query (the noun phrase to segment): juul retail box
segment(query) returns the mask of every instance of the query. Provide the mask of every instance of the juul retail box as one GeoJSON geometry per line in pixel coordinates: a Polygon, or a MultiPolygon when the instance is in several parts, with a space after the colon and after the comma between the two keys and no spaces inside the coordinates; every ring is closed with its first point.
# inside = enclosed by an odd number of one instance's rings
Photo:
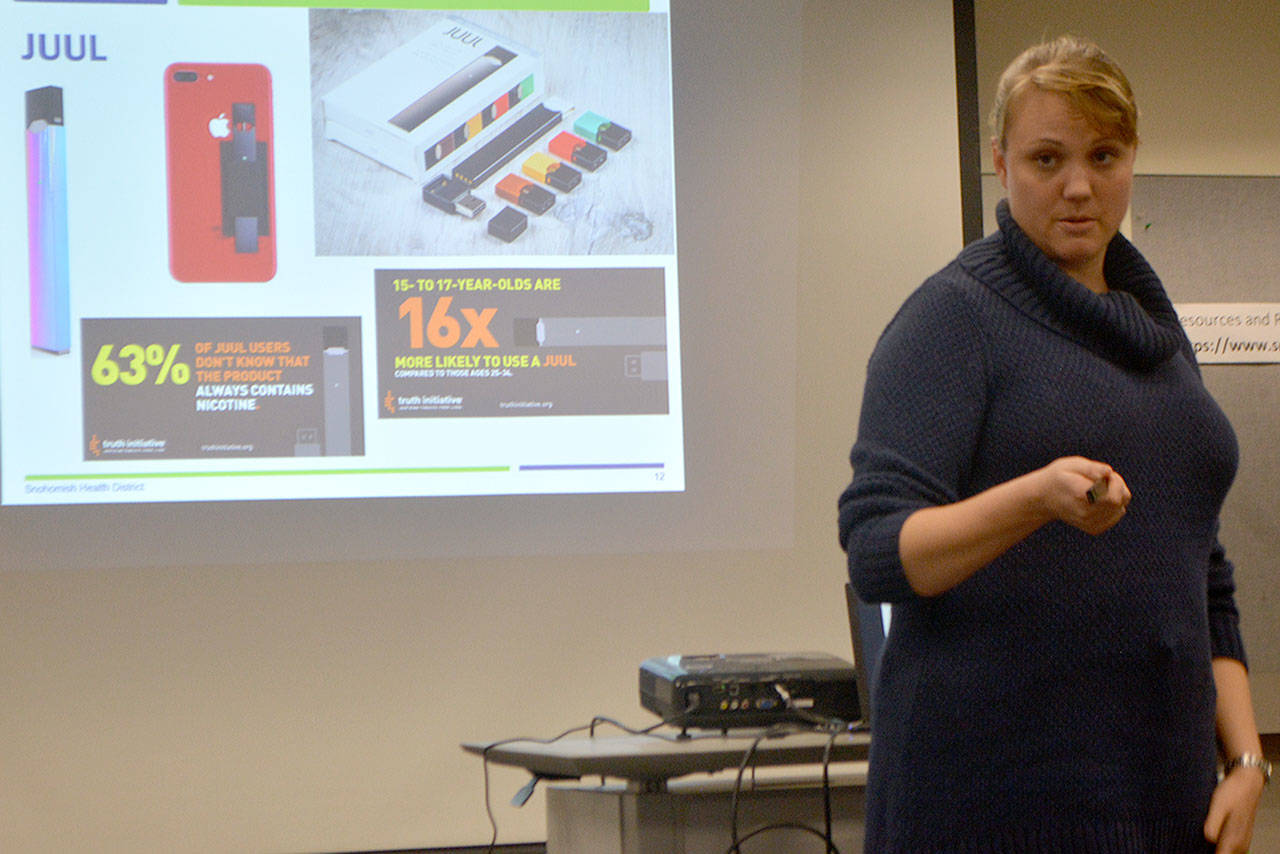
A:
{"type": "Polygon", "coordinates": [[[476,148],[476,140],[490,136],[492,127],[500,126],[535,103],[534,96],[544,88],[541,58],[537,53],[513,41],[456,18],[446,18],[331,90],[322,99],[325,135],[412,178],[422,179],[432,170],[476,148]]]}

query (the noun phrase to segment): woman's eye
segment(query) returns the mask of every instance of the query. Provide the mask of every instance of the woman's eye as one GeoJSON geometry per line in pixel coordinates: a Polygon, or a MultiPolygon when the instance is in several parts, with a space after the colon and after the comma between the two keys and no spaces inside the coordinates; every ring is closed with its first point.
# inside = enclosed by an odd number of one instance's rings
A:
{"type": "Polygon", "coordinates": [[[1052,167],[1057,161],[1056,156],[1050,153],[1041,153],[1036,155],[1034,159],[1037,165],[1044,167],[1052,167]]]}

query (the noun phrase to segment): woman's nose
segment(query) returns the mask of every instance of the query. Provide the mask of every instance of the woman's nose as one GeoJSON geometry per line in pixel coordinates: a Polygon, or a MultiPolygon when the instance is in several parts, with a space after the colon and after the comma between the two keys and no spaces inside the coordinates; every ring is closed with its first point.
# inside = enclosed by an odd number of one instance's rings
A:
{"type": "Polygon", "coordinates": [[[1064,172],[1063,197],[1070,199],[1078,199],[1087,198],[1092,195],[1092,188],[1091,177],[1086,166],[1068,166],[1064,172]]]}

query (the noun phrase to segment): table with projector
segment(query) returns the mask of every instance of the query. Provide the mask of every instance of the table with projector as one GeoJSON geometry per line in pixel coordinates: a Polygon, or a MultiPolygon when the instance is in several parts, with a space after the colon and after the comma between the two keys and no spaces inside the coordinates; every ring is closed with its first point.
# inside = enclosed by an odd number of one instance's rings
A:
{"type": "Polygon", "coordinates": [[[463,748],[492,763],[525,768],[537,780],[546,780],[547,852],[558,854],[722,854],[743,841],[743,849],[802,854],[820,849],[829,829],[833,851],[861,851],[869,732],[831,722],[859,718],[853,667],[833,657],[808,655],[690,657],[647,660],[641,668],[641,703],[670,723],[650,730],[617,731],[614,722],[598,719],[582,732],[554,739],[464,743],[463,748]]]}

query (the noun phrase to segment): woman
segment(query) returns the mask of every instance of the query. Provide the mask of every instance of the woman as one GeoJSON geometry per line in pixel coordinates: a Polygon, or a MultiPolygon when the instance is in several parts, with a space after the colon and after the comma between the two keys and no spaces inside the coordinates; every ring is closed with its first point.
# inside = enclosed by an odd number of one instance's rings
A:
{"type": "Polygon", "coordinates": [[[1129,204],[1138,139],[1134,98],[1122,71],[1093,44],[1066,37],[1027,50],[1001,76],[993,112],[995,169],[1008,195],[996,210],[1000,232],[970,245],[907,300],[880,339],[869,364],[851,482],[840,500],[840,534],[855,587],[863,600],[895,603],[892,628],[880,665],[868,795],[868,852],[1244,852],[1267,775],[1253,716],[1230,565],[1217,541],[1217,517],[1238,463],[1232,427],[1202,385],[1190,346],[1156,274],[1118,230],[1129,204]],[[1217,782],[1217,746],[1221,746],[1228,772],[1217,782]]]}

